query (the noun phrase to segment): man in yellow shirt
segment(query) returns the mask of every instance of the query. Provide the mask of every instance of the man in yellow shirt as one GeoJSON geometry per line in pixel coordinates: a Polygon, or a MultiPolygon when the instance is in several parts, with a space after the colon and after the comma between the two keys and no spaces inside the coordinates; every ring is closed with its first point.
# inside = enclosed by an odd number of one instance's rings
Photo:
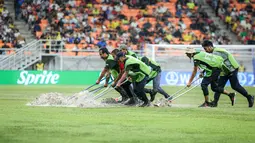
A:
{"type": "Polygon", "coordinates": [[[36,65],[37,72],[38,71],[43,71],[44,69],[44,63],[41,62],[43,61],[39,61],[36,65]]]}
{"type": "Polygon", "coordinates": [[[196,7],[195,6],[194,2],[191,1],[187,3],[187,7],[192,10],[196,7]]]}
{"type": "Polygon", "coordinates": [[[244,67],[243,62],[240,62],[240,65],[238,71],[241,72],[245,72],[246,70],[245,65],[244,67]]]}
{"type": "Polygon", "coordinates": [[[120,27],[120,22],[116,20],[114,20],[112,24],[113,29],[116,29],[119,25],[120,27]]]}
{"type": "Polygon", "coordinates": [[[186,32],[183,36],[183,40],[186,42],[191,42],[192,40],[192,36],[190,32],[186,32]]]}

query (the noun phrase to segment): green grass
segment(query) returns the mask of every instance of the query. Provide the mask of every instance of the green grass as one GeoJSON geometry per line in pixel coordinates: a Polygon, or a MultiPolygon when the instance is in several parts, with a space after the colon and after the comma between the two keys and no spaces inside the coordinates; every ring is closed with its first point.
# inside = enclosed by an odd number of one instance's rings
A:
{"type": "MultiPolygon", "coordinates": [[[[220,101],[218,108],[199,108],[195,107],[203,102],[202,91],[198,88],[179,98],[174,104],[191,104],[195,108],[171,108],[167,107],[163,108],[156,108],[150,107],[146,108],[132,107],[100,108],[92,108],[88,109],[80,108],[40,107],[31,107],[24,105],[28,102],[31,101],[42,93],[51,92],[60,92],[69,95],[81,90],[83,86],[0,86],[0,143],[53,143],[59,142],[64,143],[74,143],[78,142],[89,143],[133,143],[137,142],[152,143],[160,143],[164,142],[171,143],[212,143],[210,142],[238,143],[255,142],[255,110],[247,108],[248,104],[245,98],[238,94],[236,106],[232,107],[229,100],[226,96],[222,95],[220,101]]],[[[173,93],[181,87],[164,87],[168,93],[173,93]]],[[[247,88],[249,92],[254,93],[255,88],[247,88]]],[[[110,96],[118,96],[114,92],[110,96]]],[[[158,99],[163,96],[157,95],[158,99]]]]}

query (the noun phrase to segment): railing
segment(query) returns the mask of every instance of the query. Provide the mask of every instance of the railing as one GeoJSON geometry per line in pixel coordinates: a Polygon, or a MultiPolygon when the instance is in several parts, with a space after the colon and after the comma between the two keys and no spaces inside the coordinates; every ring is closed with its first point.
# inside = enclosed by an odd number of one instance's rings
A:
{"type": "MultiPolygon", "coordinates": [[[[62,41],[56,40],[48,40],[42,39],[44,40],[35,40],[29,43],[23,47],[19,49],[11,48],[2,49],[0,50],[4,51],[5,55],[0,55],[0,70],[23,70],[30,66],[31,65],[42,59],[42,56],[58,56],[60,61],[59,60],[59,65],[58,70],[62,70],[63,69],[64,59],[67,58],[83,59],[87,57],[93,57],[100,60],[98,53],[98,48],[78,48],[78,44],[72,44],[76,46],[76,48],[67,48],[66,44],[61,40],[62,41]]],[[[140,55],[144,55],[143,50],[134,51],[140,55]]],[[[84,45],[88,45],[86,44],[84,43],[84,45]]]]}
{"type": "Polygon", "coordinates": [[[15,49],[15,52],[9,55],[8,55],[1,59],[0,64],[0,69],[3,70],[23,70],[36,62],[40,60],[41,60],[41,49],[39,41],[35,40],[34,40],[22,48],[18,49],[15,49]]]}
{"type": "MultiPolygon", "coordinates": [[[[152,58],[152,59],[156,59],[156,57],[165,58],[176,58],[180,59],[181,58],[185,59],[186,58],[185,53],[185,49],[188,47],[192,47],[203,50],[204,49],[200,46],[202,45],[182,45],[160,44],[148,44],[147,47],[146,51],[146,55],[152,58]]],[[[237,58],[245,60],[247,59],[249,60],[253,58],[254,58],[255,45],[215,45],[215,47],[218,47],[223,48],[227,50],[231,53],[237,58]]]]}

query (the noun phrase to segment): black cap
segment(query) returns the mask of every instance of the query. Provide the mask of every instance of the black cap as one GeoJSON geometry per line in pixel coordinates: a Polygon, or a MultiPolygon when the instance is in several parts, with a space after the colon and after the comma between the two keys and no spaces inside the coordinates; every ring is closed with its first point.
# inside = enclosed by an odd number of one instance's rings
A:
{"type": "Polygon", "coordinates": [[[105,52],[106,54],[110,54],[107,48],[100,48],[99,51],[102,51],[103,55],[105,52]]]}
{"type": "Polygon", "coordinates": [[[116,56],[116,61],[118,61],[120,57],[126,56],[124,55],[126,54],[122,52],[118,52],[116,56]]]}
{"type": "Polygon", "coordinates": [[[209,46],[213,47],[213,43],[211,41],[207,40],[205,40],[204,42],[203,40],[202,47],[206,47],[209,46]]]}

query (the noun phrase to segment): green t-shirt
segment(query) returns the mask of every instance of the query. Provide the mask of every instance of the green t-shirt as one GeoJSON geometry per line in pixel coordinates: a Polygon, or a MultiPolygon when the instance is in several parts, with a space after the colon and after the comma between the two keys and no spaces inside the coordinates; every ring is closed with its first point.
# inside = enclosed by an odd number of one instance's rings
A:
{"type": "Polygon", "coordinates": [[[126,55],[127,58],[125,62],[125,71],[127,71],[129,75],[130,77],[131,75],[132,81],[138,82],[142,81],[145,77],[150,75],[151,71],[149,67],[144,63],[138,59],[137,59],[132,56],[126,55]]]}
{"type": "Polygon", "coordinates": [[[194,9],[195,5],[193,2],[189,2],[186,4],[189,9],[194,9]]]}
{"type": "Polygon", "coordinates": [[[211,76],[213,68],[218,68],[222,70],[223,70],[223,58],[219,56],[211,54],[204,52],[200,52],[196,54],[195,53],[194,60],[194,66],[198,66],[199,68],[204,70],[206,73],[205,77],[206,76],[207,77],[211,76]]]}
{"type": "Polygon", "coordinates": [[[246,37],[247,36],[247,32],[245,31],[244,31],[240,33],[241,38],[242,37],[246,37]]]}
{"type": "Polygon", "coordinates": [[[124,19],[122,20],[122,24],[127,25],[129,24],[129,21],[124,19]]]}
{"type": "Polygon", "coordinates": [[[240,14],[239,19],[240,22],[245,19],[243,15],[241,15],[240,14]]]}
{"type": "Polygon", "coordinates": [[[128,50],[126,55],[132,56],[136,58],[138,58],[138,57],[135,52],[128,50]]]}
{"type": "Polygon", "coordinates": [[[231,72],[232,72],[236,69],[239,68],[239,64],[238,63],[232,54],[226,50],[222,48],[214,48],[213,53],[215,55],[222,57],[224,61],[224,63],[230,71],[231,72]]]}
{"type": "Polygon", "coordinates": [[[119,67],[118,62],[114,60],[113,56],[109,54],[109,55],[105,62],[106,62],[105,68],[109,69],[111,74],[115,80],[118,76],[119,72],[119,67]]]}
{"type": "Polygon", "coordinates": [[[139,59],[147,65],[147,66],[151,67],[151,71],[152,70],[149,76],[149,79],[151,79],[157,76],[160,71],[161,73],[161,68],[159,64],[155,61],[145,56],[139,59]]]}

